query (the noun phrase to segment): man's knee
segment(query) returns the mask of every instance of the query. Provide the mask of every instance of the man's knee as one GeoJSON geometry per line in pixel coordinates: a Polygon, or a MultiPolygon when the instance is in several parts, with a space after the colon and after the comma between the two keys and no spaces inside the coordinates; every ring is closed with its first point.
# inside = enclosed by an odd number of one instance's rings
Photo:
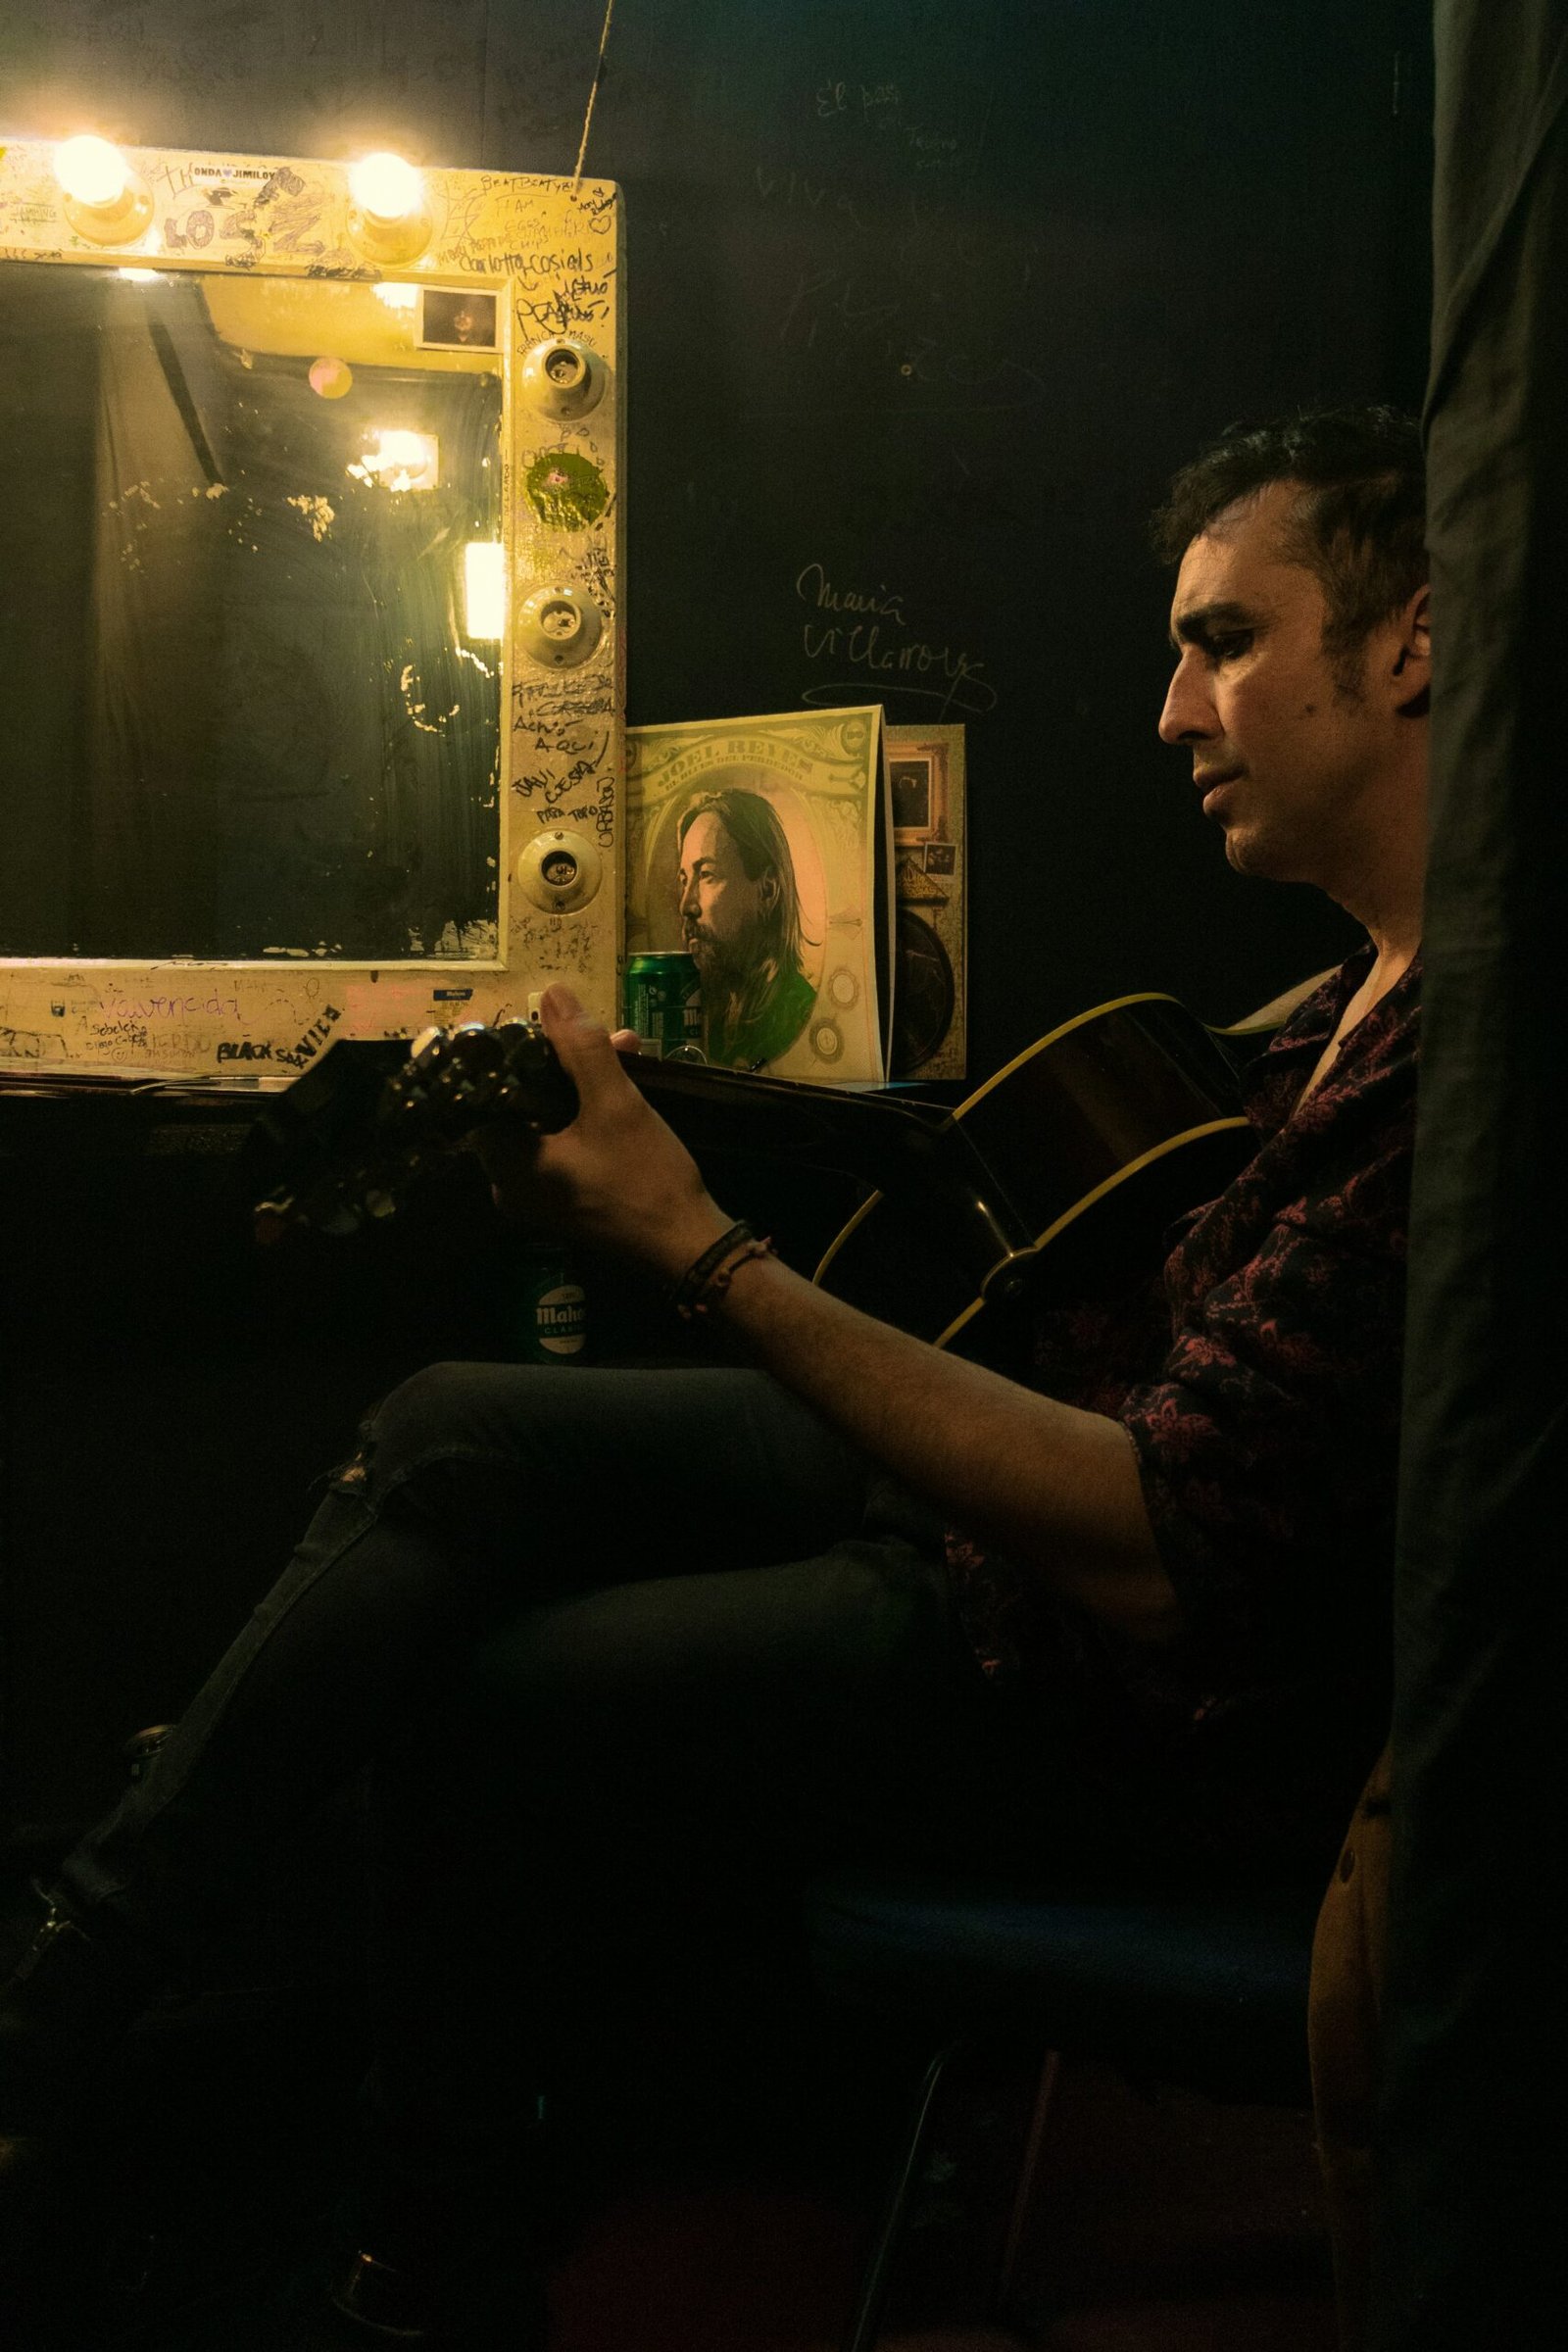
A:
{"type": "Polygon", "coordinates": [[[549,1396],[558,1375],[543,1367],[530,1387],[530,1371],[505,1364],[448,1361],[428,1365],[401,1383],[368,1411],[361,1423],[354,1452],[335,1477],[337,1487],[365,1492],[371,1500],[383,1500],[424,1467],[453,1461],[502,1459],[514,1450],[515,1433],[536,1418],[548,1418],[549,1396]]]}
{"type": "Polygon", "coordinates": [[[353,1451],[335,1474],[333,1484],[341,1489],[372,1493],[381,1491],[446,1432],[455,1432],[461,1420],[464,1372],[478,1368],[444,1362],[423,1368],[370,1406],[360,1420],[353,1451]]]}

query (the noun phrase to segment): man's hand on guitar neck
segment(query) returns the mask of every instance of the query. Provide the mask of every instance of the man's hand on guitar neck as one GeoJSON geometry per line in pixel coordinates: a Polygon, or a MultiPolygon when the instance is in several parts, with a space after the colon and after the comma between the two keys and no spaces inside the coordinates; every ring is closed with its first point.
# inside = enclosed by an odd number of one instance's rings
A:
{"type": "Polygon", "coordinates": [[[531,1142],[501,1124],[480,1131],[474,1141],[499,1208],[511,1219],[627,1256],[673,1282],[731,1222],[711,1200],[691,1154],[626,1077],[618,1054],[636,1047],[632,1032],[610,1034],[587,1014],[569,991],[559,984],[543,993],[540,1023],[579,1095],[579,1115],[563,1131],[531,1142]]]}
{"type": "MultiPolygon", "coordinates": [[[[970,1532],[1135,1639],[1166,1642],[1180,1631],[1179,1606],[1154,1546],[1131,1442],[1120,1423],[1064,1405],[870,1318],[768,1257],[741,1263],[720,1303],[725,1322],[743,1338],[752,1356],[869,1454],[970,1532]]],[[[579,1092],[579,1115],[568,1128],[528,1147],[495,1130],[479,1146],[502,1210],[548,1221],[554,1231],[622,1253],[675,1282],[733,1222],[710,1198],[693,1158],[621,1069],[614,1040],[560,986],[542,999],[542,1025],[579,1092]]]]}

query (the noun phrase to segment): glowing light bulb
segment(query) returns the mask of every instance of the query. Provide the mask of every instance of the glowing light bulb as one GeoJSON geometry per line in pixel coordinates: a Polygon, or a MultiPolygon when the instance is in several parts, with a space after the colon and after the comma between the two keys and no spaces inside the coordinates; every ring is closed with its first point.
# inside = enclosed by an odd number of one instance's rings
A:
{"type": "Polygon", "coordinates": [[[438,445],[435,437],[405,429],[382,430],[378,438],[377,468],[390,488],[397,490],[435,487],[438,473],[438,445]]]}
{"type": "Polygon", "coordinates": [[[413,313],[417,307],[418,289],[416,285],[398,282],[384,282],[374,286],[372,291],[376,300],[393,313],[413,313]]]}
{"type": "Polygon", "coordinates": [[[401,158],[383,150],[366,157],[349,168],[348,184],[351,207],[346,226],[350,242],[380,270],[400,269],[419,259],[435,233],[429,195],[424,175],[401,158]]]}
{"type": "Polygon", "coordinates": [[[464,551],[465,620],[463,633],[471,640],[499,641],[505,628],[506,588],[503,545],[496,542],[467,542],[464,551]]]}
{"type": "Polygon", "coordinates": [[[423,199],[423,178],[415,167],[389,151],[378,151],[365,157],[349,169],[349,189],[355,203],[375,221],[387,222],[399,221],[418,213],[423,199]]]}
{"type": "Polygon", "coordinates": [[[57,179],[67,195],[77,203],[94,210],[108,210],[122,203],[133,175],[122,155],[110,143],[97,135],[82,133],[66,140],[57,148],[54,161],[57,179]]]}
{"type": "Polygon", "coordinates": [[[439,479],[439,443],[437,437],[405,428],[382,428],[376,433],[374,445],[347,469],[355,479],[399,493],[437,488],[439,479]]]}

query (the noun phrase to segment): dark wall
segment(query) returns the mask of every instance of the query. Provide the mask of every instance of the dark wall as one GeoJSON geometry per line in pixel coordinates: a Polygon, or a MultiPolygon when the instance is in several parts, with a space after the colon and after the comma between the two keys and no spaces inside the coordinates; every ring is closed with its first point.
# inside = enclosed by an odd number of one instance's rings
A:
{"type": "MultiPolygon", "coordinates": [[[[1304,894],[1235,881],[1152,727],[1163,686],[1165,582],[1145,552],[1144,519],[1170,469],[1229,418],[1345,397],[1420,398],[1427,333],[1427,11],[1399,0],[618,0],[586,166],[627,189],[630,361],[628,505],[632,717],[647,721],[883,696],[894,719],[963,718],[971,728],[971,1063],[978,1074],[1067,1010],[1132,986],[1173,987],[1211,1019],[1229,1018],[1340,950],[1347,927],[1304,894]],[[828,589],[884,604],[853,643],[828,589]]],[[[387,142],[424,160],[562,172],[574,166],[603,15],[601,0],[397,0],[370,13],[275,0],[230,11],[154,0],[132,7],[59,6],[9,33],[0,125],[51,133],[88,122],[132,140],[337,155],[387,142]]]]}

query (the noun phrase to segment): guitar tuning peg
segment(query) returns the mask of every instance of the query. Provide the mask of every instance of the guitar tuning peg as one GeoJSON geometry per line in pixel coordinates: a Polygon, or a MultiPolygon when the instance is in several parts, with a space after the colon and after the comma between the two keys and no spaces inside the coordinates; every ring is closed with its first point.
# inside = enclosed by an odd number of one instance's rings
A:
{"type": "Polygon", "coordinates": [[[453,1032],[451,1041],[454,1052],[465,1064],[471,1066],[487,1066],[500,1063],[504,1058],[505,1045],[494,1029],[481,1021],[465,1023],[453,1032]]]}

